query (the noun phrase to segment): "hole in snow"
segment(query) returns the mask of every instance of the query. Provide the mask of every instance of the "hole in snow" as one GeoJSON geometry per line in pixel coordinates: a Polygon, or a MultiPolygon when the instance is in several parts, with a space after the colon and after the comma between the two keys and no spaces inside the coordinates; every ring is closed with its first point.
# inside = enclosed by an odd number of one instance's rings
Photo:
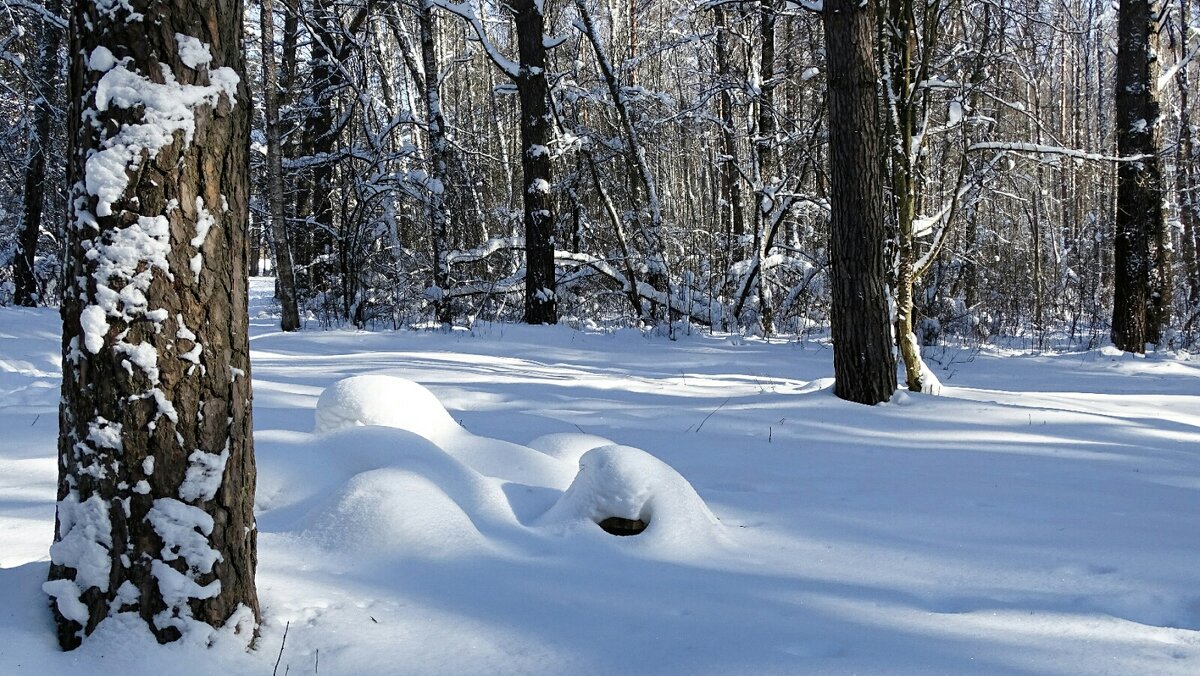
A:
{"type": "Polygon", "coordinates": [[[639,519],[632,520],[619,517],[609,517],[598,522],[599,527],[611,535],[620,536],[628,536],[637,535],[643,532],[647,528],[647,523],[639,519]]]}

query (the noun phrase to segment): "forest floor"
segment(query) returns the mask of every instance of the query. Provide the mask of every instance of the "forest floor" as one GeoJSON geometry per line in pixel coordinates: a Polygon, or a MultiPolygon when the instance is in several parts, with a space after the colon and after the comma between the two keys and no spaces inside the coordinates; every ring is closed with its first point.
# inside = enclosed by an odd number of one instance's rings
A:
{"type": "Polygon", "coordinates": [[[251,337],[258,464],[259,590],[265,624],[254,652],[223,638],[212,648],[154,645],[148,634],[108,628],[71,654],[57,651],[43,583],[54,521],[60,328],[56,310],[0,309],[0,674],[271,673],[285,674],[613,674],[925,673],[1200,674],[1200,360],[1166,355],[1139,358],[1107,350],[1045,356],[995,351],[935,351],[932,364],[946,388],[940,397],[900,393],[889,403],[869,408],[840,401],[831,394],[832,352],[827,343],[691,335],[674,342],[628,330],[602,334],[559,327],[487,325],[456,332],[277,331],[269,310],[270,280],[254,280],[251,337]],[[400,376],[427,386],[454,420],[429,400],[400,401],[383,386],[357,404],[395,413],[394,429],[313,431],[317,398],[331,383],[361,373],[400,376]],[[596,472],[567,493],[596,502],[613,490],[640,504],[651,525],[640,536],[613,537],[562,506],[582,452],[609,443],[640,448],[674,468],[678,475],[629,449],[613,452],[614,465],[596,472]]]}

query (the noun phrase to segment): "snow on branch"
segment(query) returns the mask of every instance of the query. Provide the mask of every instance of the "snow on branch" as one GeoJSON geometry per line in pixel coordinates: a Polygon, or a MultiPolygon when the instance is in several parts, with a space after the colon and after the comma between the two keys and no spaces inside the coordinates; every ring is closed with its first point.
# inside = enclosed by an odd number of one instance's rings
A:
{"type": "Polygon", "coordinates": [[[503,238],[491,238],[478,247],[467,250],[457,250],[446,252],[446,258],[447,264],[456,264],[474,262],[481,260],[499,251],[525,248],[525,237],[505,237],[503,238]]]}
{"type": "Polygon", "coordinates": [[[1160,92],[1167,86],[1172,78],[1182,69],[1186,68],[1191,61],[1200,53],[1200,43],[1198,45],[1166,71],[1158,78],[1156,89],[1160,92]]]}
{"type": "Polygon", "coordinates": [[[475,13],[473,7],[466,2],[460,3],[454,3],[447,0],[428,0],[433,5],[458,16],[471,25],[488,57],[496,66],[510,78],[516,80],[520,75],[520,68],[518,64],[503,55],[488,37],[480,20],[475,13]]]}
{"type": "Polygon", "coordinates": [[[1147,159],[1148,155],[1142,154],[1121,157],[1087,152],[1080,150],[1061,147],[1020,142],[979,142],[968,147],[967,151],[1002,151],[1060,155],[1082,160],[1118,162],[1135,162],[1147,159]]]}

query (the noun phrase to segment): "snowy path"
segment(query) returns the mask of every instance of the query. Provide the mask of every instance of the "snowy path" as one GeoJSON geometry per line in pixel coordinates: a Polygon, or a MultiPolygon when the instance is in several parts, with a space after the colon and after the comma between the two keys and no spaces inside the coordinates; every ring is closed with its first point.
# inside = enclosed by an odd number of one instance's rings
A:
{"type": "Polygon", "coordinates": [[[260,593],[267,620],[257,653],[172,647],[147,653],[145,646],[90,643],[72,655],[57,654],[41,591],[54,512],[58,324],[55,312],[0,309],[0,663],[0,674],[139,673],[170,665],[172,673],[270,673],[287,622],[291,624],[280,670],[321,674],[606,673],[1200,673],[1200,362],[1089,353],[1048,357],[946,354],[938,373],[947,387],[943,398],[903,395],[890,405],[867,408],[841,402],[830,394],[831,353],[826,345],[732,341],[692,335],[674,343],[629,332],[601,336],[559,327],[488,326],[458,333],[275,332],[271,317],[258,317],[270,284],[256,279],[252,309],[256,441],[260,466],[260,593]],[[488,478],[473,489],[457,468],[435,459],[404,465],[372,434],[313,437],[316,397],[340,378],[361,374],[399,375],[427,386],[465,430],[454,442],[525,458],[523,445],[546,434],[585,433],[646,450],[678,470],[723,524],[712,545],[685,538],[653,544],[591,532],[557,534],[529,525],[559,497],[562,486],[488,478]]]}

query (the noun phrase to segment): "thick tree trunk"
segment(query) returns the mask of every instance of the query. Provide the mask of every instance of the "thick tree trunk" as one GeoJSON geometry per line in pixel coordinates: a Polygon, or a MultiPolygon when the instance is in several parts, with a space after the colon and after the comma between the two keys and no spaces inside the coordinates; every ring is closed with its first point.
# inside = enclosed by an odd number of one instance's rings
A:
{"type": "Polygon", "coordinates": [[[522,147],[523,195],[526,253],[525,322],[531,324],[557,324],[556,287],[554,260],[554,222],[549,144],[552,118],[548,105],[548,84],[546,76],[546,50],[544,42],[544,21],[539,0],[515,0],[512,6],[514,11],[520,63],[516,81],[520,103],[520,131],[522,147]]]}
{"type": "Polygon", "coordinates": [[[1156,341],[1161,334],[1163,314],[1150,308],[1162,295],[1155,297],[1151,286],[1153,259],[1152,241],[1164,229],[1162,205],[1163,190],[1156,132],[1160,115],[1153,75],[1157,3],[1146,0],[1122,0],[1118,17],[1118,45],[1115,88],[1118,155],[1123,157],[1140,156],[1139,160],[1120,162],[1118,168],[1114,292],[1112,339],[1115,346],[1129,352],[1144,352],[1146,343],[1156,341]]]}
{"type": "Polygon", "coordinates": [[[262,37],[262,65],[264,77],[264,109],[267,143],[267,195],[275,264],[276,290],[281,309],[281,330],[286,332],[298,330],[300,325],[295,277],[291,246],[284,207],[284,198],[278,80],[274,51],[274,27],[273,0],[261,0],[260,18],[262,37]]]}
{"type": "MultiPolygon", "coordinates": [[[[44,212],[47,156],[51,146],[51,128],[54,117],[54,108],[50,99],[59,83],[59,47],[63,30],[44,19],[40,23],[38,43],[41,49],[39,81],[37,85],[40,91],[36,104],[33,141],[25,174],[23,216],[17,238],[17,248],[14,259],[14,303],[23,306],[36,306],[41,300],[36,276],[35,261],[44,212]]],[[[60,2],[47,2],[47,11],[58,13],[60,2]]]]}
{"type": "Polygon", "coordinates": [[[245,85],[242,45],[243,4],[238,0],[203,2],[133,0],[112,10],[84,1],[72,12],[70,150],[71,209],[63,318],[63,378],[60,420],[58,507],[50,579],[43,588],[53,597],[60,644],[73,649],[106,618],[118,613],[136,613],[162,643],[187,635],[202,642],[212,627],[231,623],[249,632],[259,613],[254,580],[256,549],[249,351],[247,336],[247,178],[250,99],[245,85]]]}
{"type": "Polygon", "coordinates": [[[841,398],[869,405],[889,400],[896,388],[895,358],[891,346],[889,310],[885,294],[884,233],[878,114],[876,92],[877,76],[873,54],[874,18],[871,9],[855,0],[827,0],[822,16],[827,48],[830,138],[831,226],[832,335],[834,346],[835,392],[841,398]]]}

